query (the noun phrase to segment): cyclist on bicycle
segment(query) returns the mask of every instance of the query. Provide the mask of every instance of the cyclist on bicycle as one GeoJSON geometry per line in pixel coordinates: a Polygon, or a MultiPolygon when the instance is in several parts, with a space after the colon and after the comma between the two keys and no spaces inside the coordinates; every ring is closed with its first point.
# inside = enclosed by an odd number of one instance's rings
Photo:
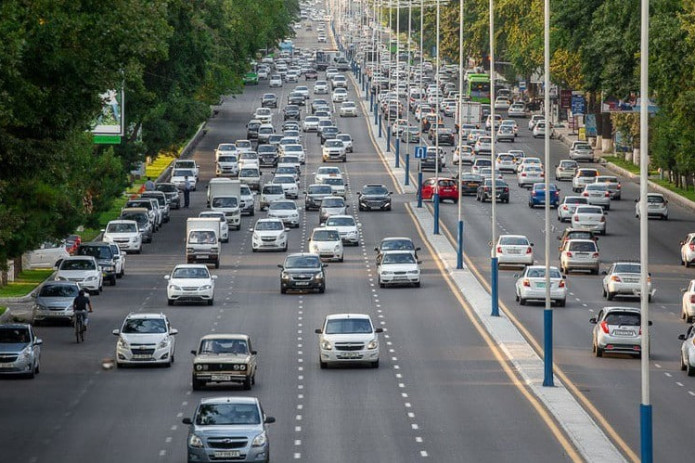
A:
{"type": "Polygon", "coordinates": [[[91,313],[93,311],[90,299],[86,294],[84,290],[80,289],[78,295],[74,300],[73,305],[73,310],[76,317],[81,317],[83,322],[83,328],[85,331],[88,323],[88,317],[87,312],[91,313]]]}

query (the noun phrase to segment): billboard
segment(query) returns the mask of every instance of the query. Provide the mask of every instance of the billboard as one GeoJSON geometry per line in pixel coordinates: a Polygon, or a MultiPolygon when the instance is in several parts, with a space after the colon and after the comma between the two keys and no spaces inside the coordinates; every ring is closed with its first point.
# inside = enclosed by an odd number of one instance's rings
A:
{"type": "Polygon", "coordinates": [[[118,90],[110,90],[100,95],[102,102],[102,108],[100,113],[93,123],[91,132],[94,136],[94,143],[105,143],[116,144],[120,142],[125,130],[124,105],[124,89],[118,90]]]}

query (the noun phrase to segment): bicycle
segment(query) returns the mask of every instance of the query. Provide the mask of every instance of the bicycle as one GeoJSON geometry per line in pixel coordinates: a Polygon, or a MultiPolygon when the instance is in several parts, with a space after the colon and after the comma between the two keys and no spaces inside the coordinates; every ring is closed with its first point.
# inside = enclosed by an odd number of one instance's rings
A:
{"type": "Polygon", "coordinates": [[[76,341],[77,343],[84,342],[84,339],[86,327],[84,321],[86,315],[85,313],[75,312],[74,323],[76,341]]]}

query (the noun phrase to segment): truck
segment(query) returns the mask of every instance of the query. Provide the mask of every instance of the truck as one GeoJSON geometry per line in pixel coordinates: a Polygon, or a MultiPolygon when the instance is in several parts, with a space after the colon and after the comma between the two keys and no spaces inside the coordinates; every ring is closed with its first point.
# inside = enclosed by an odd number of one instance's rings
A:
{"type": "Polygon", "coordinates": [[[186,234],[186,263],[193,263],[202,262],[215,264],[215,268],[219,268],[220,262],[220,221],[216,218],[204,218],[196,217],[187,219],[186,234]]]}
{"type": "MultiPolygon", "coordinates": [[[[479,102],[474,102],[469,101],[461,103],[461,122],[464,124],[472,124],[479,128],[481,127],[482,122],[483,118],[482,109],[482,104],[479,102]]],[[[456,122],[455,126],[457,134],[459,129],[459,118],[457,114],[455,118],[456,122]]]]}
{"type": "Polygon", "coordinates": [[[209,181],[207,189],[207,207],[212,210],[224,212],[229,227],[234,229],[239,230],[241,225],[240,192],[240,181],[222,177],[220,178],[213,178],[209,181]]]}
{"type": "Polygon", "coordinates": [[[336,64],[336,59],[342,56],[342,53],[336,49],[326,49],[322,50],[317,50],[315,53],[317,70],[321,71],[325,71],[327,68],[336,64]]]}

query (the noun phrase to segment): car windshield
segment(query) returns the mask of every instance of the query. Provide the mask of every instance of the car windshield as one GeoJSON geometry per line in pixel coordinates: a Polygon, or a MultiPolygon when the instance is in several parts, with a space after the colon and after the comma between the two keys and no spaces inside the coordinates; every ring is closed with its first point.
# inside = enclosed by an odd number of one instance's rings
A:
{"type": "Polygon", "coordinates": [[[289,184],[296,183],[294,177],[290,176],[275,176],[273,179],[273,183],[280,184],[289,184]]]}
{"type": "Polygon", "coordinates": [[[176,168],[181,168],[194,169],[196,166],[195,161],[176,161],[176,168]]]}
{"type": "Polygon", "coordinates": [[[96,246],[82,245],[78,248],[77,255],[93,256],[97,259],[112,259],[112,252],[109,246],[106,245],[102,246],[96,246]]]}
{"type": "Polygon", "coordinates": [[[563,168],[575,168],[577,167],[577,163],[572,161],[573,162],[568,162],[564,161],[560,163],[560,166],[563,168]]]}
{"type": "Polygon", "coordinates": [[[501,237],[500,236],[499,244],[502,245],[521,245],[526,246],[529,244],[528,239],[524,237],[505,236],[501,237]]]}
{"type": "Polygon", "coordinates": [[[332,194],[332,190],[330,187],[324,186],[323,185],[319,186],[313,185],[315,186],[310,186],[308,190],[308,194],[325,194],[329,195],[332,194]]]}
{"type": "Polygon", "coordinates": [[[284,149],[285,152],[302,152],[303,150],[302,146],[300,145],[286,145],[284,149]]]}
{"type": "Polygon", "coordinates": [[[279,185],[268,185],[263,187],[262,194],[273,195],[279,195],[284,194],[282,187],[279,185]]]}
{"type": "Polygon", "coordinates": [[[42,287],[38,297],[77,297],[79,291],[76,285],[59,284],[51,285],[49,284],[42,287]]]}
{"type": "Polygon", "coordinates": [[[210,278],[209,272],[206,268],[200,267],[179,267],[174,270],[172,274],[172,278],[177,279],[206,279],[210,278]]]}
{"type": "Polygon", "coordinates": [[[596,191],[606,191],[607,189],[607,185],[603,183],[593,183],[595,184],[590,184],[585,187],[589,191],[595,190],[596,191]]]}
{"type": "Polygon", "coordinates": [[[249,353],[247,341],[241,339],[206,339],[201,342],[199,349],[199,354],[239,354],[243,355],[249,353]]]}
{"type": "Polygon", "coordinates": [[[344,180],[341,178],[328,178],[324,180],[324,183],[328,185],[332,185],[337,186],[344,185],[344,180]]]}
{"type": "Polygon", "coordinates": [[[120,219],[128,220],[132,220],[136,221],[140,226],[145,225],[149,223],[149,220],[146,214],[147,213],[128,213],[126,212],[121,214],[120,219]]]}
{"type": "Polygon", "coordinates": [[[30,340],[30,335],[28,329],[24,328],[9,328],[5,327],[0,329],[0,344],[27,344],[30,340]]]}
{"type": "Polygon", "coordinates": [[[213,231],[199,230],[192,230],[189,235],[189,240],[187,241],[191,244],[216,244],[215,234],[213,231]]]}
{"type": "Polygon", "coordinates": [[[641,320],[640,314],[628,312],[610,312],[605,316],[604,320],[608,325],[619,326],[640,326],[641,320]]]}
{"type": "Polygon", "coordinates": [[[137,225],[134,223],[108,223],[106,231],[108,233],[133,233],[137,232],[137,225]]]}
{"type": "Polygon", "coordinates": [[[178,193],[178,191],[177,187],[173,184],[158,184],[154,187],[157,191],[161,191],[166,193],[170,192],[174,192],[178,193]]]}
{"type": "Polygon", "coordinates": [[[373,331],[371,323],[368,319],[362,318],[349,318],[345,319],[332,319],[327,321],[324,332],[326,334],[353,334],[362,333],[366,334],[374,332],[373,331]]]}
{"type": "Polygon", "coordinates": [[[639,274],[641,269],[640,264],[636,263],[619,263],[621,264],[616,264],[613,270],[614,273],[626,273],[639,274]]]}
{"type": "Polygon", "coordinates": [[[294,202],[288,201],[278,201],[274,202],[270,205],[269,210],[295,210],[296,206],[294,202]]]}
{"type": "Polygon", "coordinates": [[[326,220],[326,226],[355,226],[354,218],[350,217],[332,217],[326,220]]]}
{"type": "Polygon", "coordinates": [[[565,197],[564,200],[564,204],[587,204],[587,199],[582,197],[565,197]]]}
{"type": "Polygon", "coordinates": [[[241,425],[260,424],[261,422],[259,410],[256,405],[250,404],[201,404],[196,414],[195,423],[201,426],[218,426],[241,425]]]}
{"type": "Polygon", "coordinates": [[[284,230],[284,226],[282,222],[276,221],[258,221],[256,224],[255,229],[261,231],[273,231],[284,230]]]}
{"type": "Polygon", "coordinates": [[[566,239],[593,239],[593,233],[590,231],[573,231],[568,234],[566,239]]]}
{"type": "Polygon", "coordinates": [[[316,269],[320,268],[320,259],[316,256],[291,256],[286,259],[284,266],[286,268],[316,269]]]}
{"type": "Polygon", "coordinates": [[[475,165],[478,167],[491,167],[492,163],[491,164],[491,160],[483,159],[479,159],[475,161],[475,165]]]}
{"type": "Polygon", "coordinates": [[[386,253],[382,260],[382,264],[412,264],[416,263],[415,259],[412,253],[409,252],[405,253],[386,253]]]}
{"type": "Polygon", "coordinates": [[[374,187],[366,187],[362,190],[362,194],[365,195],[377,195],[379,196],[388,194],[388,189],[384,187],[378,186],[374,187]]]}
{"type": "Polygon", "coordinates": [[[187,176],[189,177],[193,177],[194,175],[193,171],[189,169],[174,169],[173,174],[172,172],[172,177],[183,177],[187,176]]]}
{"type": "Polygon", "coordinates": [[[214,218],[218,219],[222,221],[226,220],[225,216],[223,212],[201,212],[198,217],[205,218],[214,218]]]}
{"type": "Polygon", "coordinates": [[[338,241],[341,239],[338,232],[335,230],[317,230],[313,232],[312,241],[338,241]]]}
{"type": "Polygon", "coordinates": [[[596,246],[594,242],[584,241],[580,241],[578,242],[571,242],[569,248],[570,251],[583,252],[596,252],[596,246]]]}
{"type": "Polygon", "coordinates": [[[395,239],[391,240],[386,240],[382,242],[380,247],[381,251],[396,250],[414,250],[415,248],[413,242],[407,239],[395,239]]]}
{"type": "MultiPolygon", "coordinates": [[[[528,269],[526,276],[528,278],[545,278],[545,268],[541,267],[532,267],[528,269]]],[[[550,273],[550,278],[558,279],[562,278],[561,274],[557,268],[552,268],[551,266],[550,273]]]]}
{"type": "Polygon", "coordinates": [[[232,163],[237,162],[237,158],[235,156],[227,155],[226,155],[219,156],[218,161],[218,162],[223,163],[232,163]]]}
{"type": "Polygon", "coordinates": [[[217,208],[230,208],[237,207],[238,203],[236,197],[214,197],[211,203],[211,206],[217,208]]]}
{"type": "Polygon", "coordinates": [[[665,202],[664,198],[661,196],[655,196],[649,195],[647,198],[647,202],[650,203],[658,203],[660,204],[665,202]]]}
{"type": "Polygon", "coordinates": [[[334,208],[343,207],[345,206],[344,200],[341,198],[325,198],[322,202],[322,207],[334,208]]]}
{"type": "Polygon", "coordinates": [[[578,176],[583,177],[595,177],[598,175],[597,171],[593,170],[580,170],[578,174],[578,176]]]}
{"type": "Polygon", "coordinates": [[[149,318],[128,318],[125,322],[121,331],[122,333],[129,334],[159,334],[167,332],[165,320],[158,318],[151,319],[149,318]]]}
{"type": "Polygon", "coordinates": [[[328,140],[325,144],[326,147],[343,147],[343,142],[340,140],[328,140]]]}
{"type": "Polygon", "coordinates": [[[240,172],[240,177],[259,177],[260,175],[258,170],[257,169],[249,168],[242,168],[240,172]]]}

